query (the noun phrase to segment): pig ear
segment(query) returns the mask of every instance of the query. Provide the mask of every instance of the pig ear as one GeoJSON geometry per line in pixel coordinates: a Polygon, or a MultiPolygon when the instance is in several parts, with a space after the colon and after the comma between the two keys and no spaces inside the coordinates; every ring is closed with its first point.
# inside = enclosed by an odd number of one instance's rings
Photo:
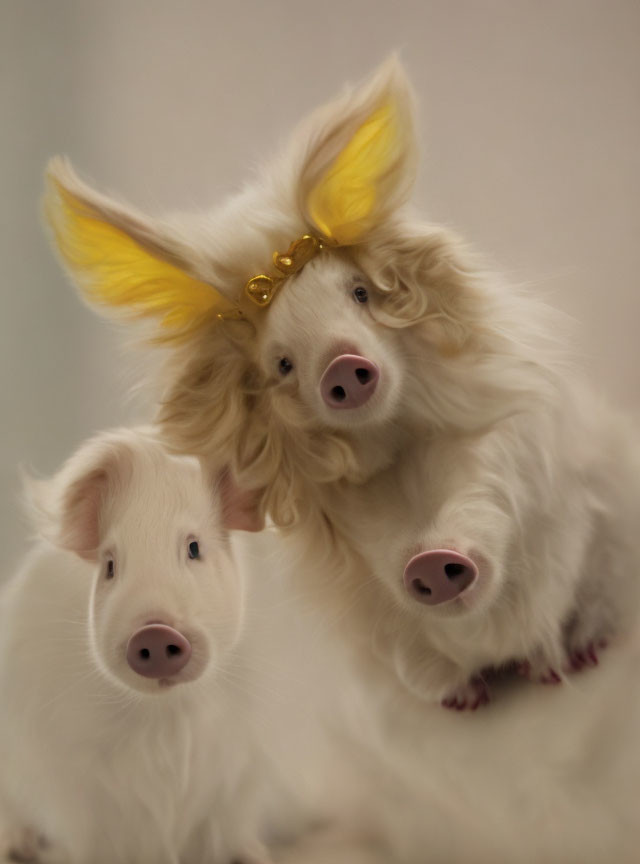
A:
{"type": "Polygon", "coordinates": [[[229,469],[225,469],[218,475],[218,488],[222,504],[222,516],[223,526],[228,530],[241,530],[255,532],[261,531],[264,527],[264,518],[262,514],[260,504],[263,490],[249,490],[240,488],[233,477],[229,469]]]}
{"type": "Polygon", "coordinates": [[[114,437],[102,436],[82,446],[50,481],[26,480],[26,495],[35,513],[41,534],[56,546],[75,553],[86,560],[95,560],[101,540],[101,530],[104,524],[106,506],[117,490],[125,485],[131,472],[132,452],[127,442],[114,437]]]}
{"type": "Polygon", "coordinates": [[[311,118],[310,143],[300,176],[299,191],[301,205],[308,221],[315,226],[320,235],[338,245],[350,245],[358,242],[406,200],[414,178],[417,150],[413,125],[411,95],[405,73],[398,61],[393,58],[380,68],[369,82],[323,109],[311,118]]]}
{"type": "Polygon", "coordinates": [[[181,341],[214,315],[231,311],[231,305],[217,289],[191,275],[187,252],[177,244],[161,226],[124,205],[117,203],[94,191],[80,180],[64,157],[56,157],[48,164],[45,210],[55,241],[63,260],[84,297],[106,314],[127,314],[133,317],[154,319],[159,325],[157,332],[158,341],[181,341]]]}

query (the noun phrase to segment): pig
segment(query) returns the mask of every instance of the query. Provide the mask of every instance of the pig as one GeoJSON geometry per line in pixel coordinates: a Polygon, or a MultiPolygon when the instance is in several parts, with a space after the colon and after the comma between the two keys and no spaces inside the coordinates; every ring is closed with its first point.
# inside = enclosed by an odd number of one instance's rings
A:
{"type": "MultiPolygon", "coordinates": [[[[324,819],[332,827],[328,842],[338,861],[380,862],[379,853],[349,817],[346,789],[354,787],[343,755],[321,721],[329,696],[293,627],[256,614],[242,555],[229,530],[251,532],[261,527],[251,493],[241,492],[226,470],[210,476],[194,458],[168,455],[149,428],[104,432],[83,445],[51,481],[30,481],[29,494],[42,537],[18,573],[3,586],[0,601],[0,860],[68,864],[231,864],[264,864],[306,861],[307,829],[324,819]],[[305,663],[305,678],[287,658],[305,663]]],[[[271,584],[263,589],[283,618],[296,621],[292,609],[271,584]]]]}

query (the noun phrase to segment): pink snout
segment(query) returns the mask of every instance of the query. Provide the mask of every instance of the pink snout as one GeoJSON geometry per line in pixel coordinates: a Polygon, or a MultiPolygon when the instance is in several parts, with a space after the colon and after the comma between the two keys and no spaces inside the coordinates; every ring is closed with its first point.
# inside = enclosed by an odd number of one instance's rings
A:
{"type": "Polygon", "coordinates": [[[191,656],[191,644],[182,634],[168,625],[154,623],[145,626],[134,632],[128,642],[126,653],[127,661],[132,670],[143,677],[152,678],[168,678],[177,674],[187,665],[191,656]]]}
{"type": "Polygon", "coordinates": [[[377,365],[363,357],[351,354],[344,354],[337,357],[328,365],[323,374],[320,383],[320,389],[323,400],[331,409],[348,409],[357,408],[365,404],[375,391],[380,374],[377,365]]]}
{"type": "Polygon", "coordinates": [[[404,581],[406,589],[416,601],[429,605],[440,605],[456,598],[473,585],[478,575],[478,568],[471,559],[455,551],[443,549],[439,549],[420,553],[411,558],[404,571],[404,581]]]}

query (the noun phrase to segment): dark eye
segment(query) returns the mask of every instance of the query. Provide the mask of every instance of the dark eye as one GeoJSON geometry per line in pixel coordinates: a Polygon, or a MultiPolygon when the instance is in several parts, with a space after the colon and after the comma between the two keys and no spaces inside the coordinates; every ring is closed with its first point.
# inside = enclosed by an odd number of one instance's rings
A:
{"type": "Polygon", "coordinates": [[[115,567],[113,559],[107,559],[106,570],[106,575],[105,573],[107,579],[113,579],[115,572],[115,567]]]}
{"type": "Polygon", "coordinates": [[[199,543],[195,540],[191,540],[188,545],[188,557],[191,559],[195,559],[199,558],[200,553],[199,552],[199,543]]]}
{"type": "Polygon", "coordinates": [[[281,375],[284,376],[288,375],[293,369],[293,364],[288,358],[284,357],[279,360],[278,369],[281,375]]]}
{"type": "Polygon", "coordinates": [[[353,296],[357,303],[366,303],[368,300],[368,292],[366,288],[362,286],[357,286],[353,291],[353,296]]]}

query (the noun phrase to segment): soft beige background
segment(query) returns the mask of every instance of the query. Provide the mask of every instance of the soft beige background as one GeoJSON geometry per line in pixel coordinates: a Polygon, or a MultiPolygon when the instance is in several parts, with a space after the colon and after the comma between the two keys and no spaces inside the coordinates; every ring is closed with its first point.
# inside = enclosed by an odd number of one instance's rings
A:
{"type": "Polygon", "coordinates": [[[124,405],[129,378],[116,334],[80,305],[60,273],[41,230],[38,213],[42,168],[50,154],[66,151],[85,175],[147,209],[203,206],[236,189],[250,165],[274,148],[304,111],[334,94],[346,80],[358,79],[394,49],[399,49],[413,79],[421,109],[425,158],[416,197],[431,217],[454,225],[518,281],[532,282],[583,324],[582,347],[594,381],[619,405],[640,406],[638,323],[640,308],[640,2],[633,0],[468,0],[276,2],[178,2],[174,0],[0,0],[0,251],[4,285],[0,324],[1,426],[1,536],[3,569],[17,560],[28,535],[16,509],[17,462],[50,472],[89,432],[145,414],[136,401],[124,405]]]}

